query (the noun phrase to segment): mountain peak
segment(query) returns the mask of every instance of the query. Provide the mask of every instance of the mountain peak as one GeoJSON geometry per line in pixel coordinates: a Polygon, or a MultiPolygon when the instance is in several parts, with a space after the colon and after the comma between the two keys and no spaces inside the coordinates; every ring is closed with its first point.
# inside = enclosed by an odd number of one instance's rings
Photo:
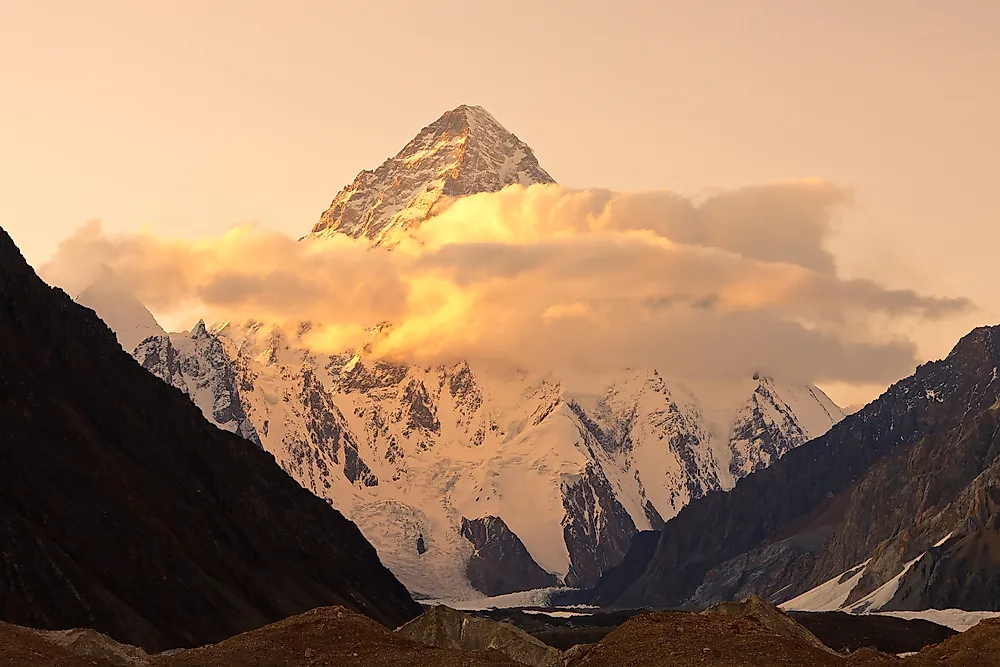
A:
{"type": "Polygon", "coordinates": [[[94,281],[76,296],[75,301],[95,311],[114,333],[125,351],[131,353],[139,343],[151,336],[160,336],[166,333],[148,310],[121,279],[107,265],[103,264],[94,281]]]}
{"type": "Polygon", "coordinates": [[[483,107],[463,104],[445,113],[423,129],[395,156],[387,160],[374,171],[365,170],[338,193],[312,230],[310,237],[323,237],[339,233],[358,238],[367,238],[375,245],[391,244],[438,211],[448,199],[484,192],[494,192],[513,184],[527,185],[556,182],[539,164],[531,148],[503,126],[483,107]]]}

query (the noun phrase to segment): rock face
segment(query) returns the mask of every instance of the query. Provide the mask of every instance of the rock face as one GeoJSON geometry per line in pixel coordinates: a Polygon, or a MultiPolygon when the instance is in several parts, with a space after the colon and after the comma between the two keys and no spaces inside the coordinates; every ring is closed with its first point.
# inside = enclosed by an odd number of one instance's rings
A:
{"type": "Polygon", "coordinates": [[[997,525],[1000,476],[997,401],[1000,396],[1000,328],[976,329],[961,340],[946,360],[924,365],[859,412],[846,418],[823,436],[794,450],[772,465],[747,476],[729,494],[713,493],[693,502],[663,528],[657,546],[638,576],[635,569],[611,574],[596,590],[597,602],[619,605],[651,604],[700,606],[752,592],[793,608],[870,610],[962,607],[981,610],[996,602],[998,568],[989,550],[997,525]]]}
{"type": "Polygon", "coordinates": [[[631,539],[636,533],[635,523],[616,496],[606,476],[592,465],[588,465],[578,480],[564,486],[563,503],[566,513],[562,521],[564,538],[570,558],[570,567],[565,579],[566,585],[582,588],[589,587],[599,580],[601,573],[620,562],[631,539]]]}
{"type": "Polygon", "coordinates": [[[91,312],[37,278],[4,231],[0,230],[0,445],[0,619],[41,628],[89,627],[150,651],[211,642],[318,605],[340,602],[392,626],[408,620],[420,610],[403,587],[380,563],[375,551],[353,524],[282,472],[267,452],[208,423],[184,394],[151,376],[122,351],[112,332],[91,312]]]}
{"type": "Polygon", "coordinates": [[[461,534],[472,543],[474,551],[467,564],[467,573],[469,581],[475,589],[489,596],[501,595],[514,592],[556,586],[559,582],[555,576],[538,566],[520,540],[499,517],[489,516],[471,520],[462,517],[461,534]]]}
{"type": "Polygon", "coordinates": [[[494,650],[520,664],[532,667],[562,667],[563,663],[561,652],[546,645],[522,630],[510,624],[471,616],[444,606],[437,606],[396,630],[397,634],[425,645],[439,648],[478,652],[494,650]]]}
{"type": "Polygon", "coordinates": [[[203,321],[199,321],[189,334],[150,336],[136,347],[133,355],[144,368],[189,396],[198,405],[203,407],[206,418],[224,430],[236,433],[257,445],[262,446],[255,428],[245,414],[232,365],[219,339],[207,332],[203,321]]]}
{"type": "MultiPolygon", "coordinates": [[[[985,528],[957,538],[938,548],[932,548],[917,560],[900,578],[892,597],[880,610],[911,610],[956,608],[983,611],[1000,609],[1000,530],[985,528]]],[[[995,525],[996,519],[990,521],[995,525]]]]}
{"type": "Polygon", "coordinates": [[[400,234],[426,220],[449,198],[484,192],[495,192],[510,184],[530,185],[556,182],[539,165],[531,148],[507,130],[482,107],[462,105],[446,113],[424,129],[394,157],[387,160],[374,171],[363,170],[351,184],[341,190],[313,228],[311,237],[341,233],[357,238],[366,238],[377,244],[389,243],[400,234]]]}

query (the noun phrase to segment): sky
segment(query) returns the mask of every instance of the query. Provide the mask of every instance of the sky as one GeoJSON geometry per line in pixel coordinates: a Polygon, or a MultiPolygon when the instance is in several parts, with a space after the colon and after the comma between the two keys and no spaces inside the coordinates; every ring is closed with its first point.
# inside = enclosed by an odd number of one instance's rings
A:
{"type": "MultiPolygon", "coordinates": [[[[454,2],[189,2],[157,3],[0,0],[0,220],[35,267],[46,263],[59,243],[92,219],[110,234],[148,229],[160,235],[196,239],[248,222],[295,237],[306,233],[342,186],[400,149],[419,129],[459,103],[481,104],[533,148],[542,166],[563,186],[633,192],[667,189],[694,198],[784,179],[819,178],[851,192],[850,204],[836,209],[825,241],[840,277],[872,279],[886,288],[914,290],[925,296],[969,298],[977,307],[958,316],[923,322],[910,332],[920,360],[940,357],[972,325],[1000,321],[1000,304],[991,275],[1000,236],[994,182],[1000,170],[1000,40],[1000,4],[973,0],[944,3],[921,0],[621,2],[454,2]]],[[[869,397],[871,386],[834,391],[841,402],[869,397]]]]}

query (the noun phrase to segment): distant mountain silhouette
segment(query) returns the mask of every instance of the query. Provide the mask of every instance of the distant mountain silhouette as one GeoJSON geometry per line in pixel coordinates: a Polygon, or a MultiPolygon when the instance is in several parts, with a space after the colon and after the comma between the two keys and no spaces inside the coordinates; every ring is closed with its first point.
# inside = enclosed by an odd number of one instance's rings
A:
{"type": "Polygon", "coordinates": [[[342,604],[393,627],[416,616],[421,610],[405,589],[379,561],[376,552],[352,523],[289,477],[267,453],[242,438],[212,426],[184,394],[151,375],[124,352],[110,329],[91,311],[38,279],[7,234],[0,228],[0,620],[47,629],[88,627],[151,651],[210,643],[321,605],[342,604]]]}

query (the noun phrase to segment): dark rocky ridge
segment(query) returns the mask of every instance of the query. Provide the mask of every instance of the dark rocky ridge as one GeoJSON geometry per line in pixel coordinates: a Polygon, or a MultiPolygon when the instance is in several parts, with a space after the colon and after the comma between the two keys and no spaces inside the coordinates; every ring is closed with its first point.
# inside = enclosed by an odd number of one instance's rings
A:
{"type": "Polygon", "coordinates": [[[210,643],[320,605],[343,604],[394,627],[421,611],[352,523],[279,470],[271,456],[239,437],[210,425],[185,395],[149,374],[122,350],[111,331],[95,314],[39,280],[0,228],[0,452],[0,619],[39,628],[90,627],[119,640],[154,650],[210,643]]]}
{"type": "Polygon", "coordinates": [[[598,582],[602,573],[619,564],[624,556],[630,541],[637,531],[632,518],[617,499],[607,478],[589,463],[585,472],[573,485],[563,484],[563,504],[566,514],[563,520],[564,540],[570,556],[570,568],[564,582],[568,587],[587,588],[598,582]]]}
{"type": "Polygon", "coordinates": [[[872,466],[852,487],[827,504],[826,513],[791,538],[753,550],[712,569],[687,605],[697,606],[718,598],[753,592],[770,596],[775,601],[785,601],[845,571],[863,574],[847,599],[848,603],[860,602],[856,611],[868,610],[872,602],[859,600],[902,572],[908,563],[917,560],[906,573],[887,609],[960,608],[974,610],[996,609],[1000,603],[1000,553],[992,554],[993,535],[1000,518],[1000,418],[995,406],[981,412],[968,414],[960,425],[899,448],[872,466]],[[853,566],[864,561],[868,564],[859,570],[853,566]],[[947,535],[955,536],[941,545],[947,535]],[[836,522],[823,528],[835,516],[836,522]]]}
{"type": "Polygon", "coordinates": [[[564,667],[561,652],[513,625],[467,614],[444,606],[435,606],[416,619],[397,629],[395,634],[428,646],[473,652],[497,651],[519,664],[531,667],[564,667]]]}
{"type": "Polygon", "coordinates": [[[993,529],[982,529],[969,535],[957,538],[937,549],[932,549],[912,566],[903,577],[895,595],[885,608],[889,610],[909,610],[929,608],[959,608],[969,610],[1000,610],[1000,531],[993,529]]]}
{"type": "MultiPolygon", "coordinates": [[[[712,493],[691,503],[663,528],[655,550],[641,574],[616,572],[606,577],[611,584],[599,584],[592,599],[599,604],[668,606],[683,604],[702,586],[710,572],[736,557],[750,557],[740,569],[767,575],[776,562],[790,570],[808,573],[795,582],[803,590],[826,574],[833,576],[858,562],[847,556],[827,555],[821,548],[849,513],[853,488],[880,460],[929,436],[945,434],[989,408],[1000,395],[1000,383],[996,371],[1000,357],[1000,329],[980,327],[963,338],[945,360],[920,366],[914,375],[893,385],[878,399],[833,427],[828,433],[792,451],[774,465],[743,478],[730,493],[712,493]],[[838,564],[819,569],[806,561],[823,556],[838,564]],[[785,541],[779,549],[768,549],[785,541]]],[[[855,544],[849,547],[859,554],[866,547],[855,544]]],[[[889,512],[891,522],[906,518],[889,512]]],[[[869,512],[885,505],[868,503],[869,512]]],[[[701,591],[703,598],[713,598],[711,591],[701,591]]],[[[750,591],[766,595],[778,591],[750,591]]]]}
{"type": "Polygon", "coordinates": [[[509,528],[501,518],[492,515],[471,520],[462,517],[461,534],[472,543],[475,550],[468,562],[466,571],[470,584],[477,590],[489,596],[501,595],[513,592],[554,586],[559,583],[557,578],[540,567],[531,556],[520,539],[509,528]]]}

